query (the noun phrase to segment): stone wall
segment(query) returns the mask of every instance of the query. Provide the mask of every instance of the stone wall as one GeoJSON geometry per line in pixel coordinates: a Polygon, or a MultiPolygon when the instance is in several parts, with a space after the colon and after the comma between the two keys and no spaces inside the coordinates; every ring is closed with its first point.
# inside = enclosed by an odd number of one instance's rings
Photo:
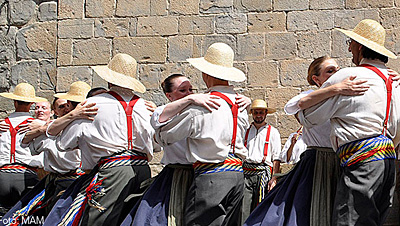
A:
{"type": "MultiPolygon", "coordinates": [[[[215,42],[226,42],[236,51],[236,66],[243,70],[248,78],[246,82],[234,84],[239,92],[254,98],[266,99],[269,105],[278,109],[277,113],[268,116],[268,122],[279,129],[284,141],[299,126],[294,118],[285,115],[282,109],[287,100],[301,91],[309,88],[305,79],[307,68],[312,59],[326,54],[337,58],[342,67],[351,65],[351,60],[345,43],[346,37],[333,29],[337,27],[351,29],[362,19],[369,18],[380,21],[387,30],[387,47],[399,55],[400,50],[400,32],[398,28],[400,24],[400,0],[251,0],[62,0],[58,1],[34,0],[0,0],[0,91],[12,91],[16,84],[25,81],[35,86],[39,95],[52,99],[53,93],[67,90],[70,83],[79,80],[85,81],[92,86],[107,86],[91,69],[88,65],[105,64],[117,53],[128,53],[137,59],[140,64],[138,77],[148,89],[144,97],[161,105],[167,101],[160,89],[160,82],[171,73],[183,73],[189,77],[197,90],[201,91],[205,89],[199,72],[185,62],[186,58],[203,56],[209,45],[215,42]]],[[[0,103],[1,116],[12,110],[12,102],[3,98],[0,103]]],[[[400,71],[400,66],[398,60],[390,60],[389,66],[400,71]]]]}

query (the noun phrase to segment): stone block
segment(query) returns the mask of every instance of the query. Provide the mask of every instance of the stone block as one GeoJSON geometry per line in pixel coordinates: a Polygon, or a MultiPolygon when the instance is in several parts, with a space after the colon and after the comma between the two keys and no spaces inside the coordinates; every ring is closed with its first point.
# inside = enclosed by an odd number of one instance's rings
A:
{"type": "Polygon", "coordinates": [[[325,30],[329,30],[333,28],[335,24],[333,19],[334,17],[334,11],[294,11],[288,13],[287,19],[288,27],[288,31],[302,31],[319,30],[317,31],[325,30]]]}
{"type": "Polygon", "coordinates": [[[44,21],[50,21],[57,20],[57,2],[44,2],[39,5],[39,13],[38,15],[39,21],[43,22],[44,21]]]}
{"type": "Polygon", "coordinates": [[[59,0],[58,3],[58,19],[64,19],[83,18],[84,16],[84,0],[59,0]]]}
{"type": "Polygon", "coordinates": [[[345,4],[345,1],[347,0],[330,0],[322,1],[314,0],[310,0],[310,9],[324,10],[329,9],[343,9],[345,4]]]}
{"type": "Polygon", "coordinates": [[[151,0],[150,5],[150,15],[153,16],[166,16],[168,13],[168,1],[166,0],[151,0]]]}
{"type": "MultiPolygon", "coordinates": [[[[14,103],[12,99],[4,98],[5,97],[0,97],[0,107],[1,111],[0,118],[4,118],[8,117],[9,114],[15,111],[14,103]]],[[[14,88],[14,86],[12,89],[8,90],[4,90],[4,92],[12,92],[14,88]]]]}
{"type": "Polygon", "coordinates": [[[307,0],[277,0],[273,2],[273,9],[276,11],[294,11],[303,10],[307,10],[309,6],[309,1],[307,0]]]}
{"type": "Polygon", "coordinates": [[[267,93],[267,100],[268,104],[271,104],[269,106],[276,108],[278,110],[282,110],[287,102],[289,100],[293,97],[299,94],[299,88],[281,87],[277,88],[268,88],[266,89],[267,93]]]}
{"type": "Polygon", "coordinates": [[[56,68],[56,64],[55,60],[39,60],[39,69],[40,89],[43,90],[55,90],[56,80],[57,71],[56,68]]]}
{"type": "Polygon", "coordinates": [[[106,18],[104,19],[99,19],[95,20],[94,24],[95,28],[95,37],[110,37],[108,38],[127,36],[129,35],[129,19],[118,18],[114,18],[110,19],[111,18],[106,18]]]}
{"type": "Polygon", "coordinates": [[[246,33],[247,31],[247,19],[246,14],[225,14],[227,15],[222,15],[216,16],[216,32],[222,34],[235,34],[246,33]]]}
{"type": "Polygon", "coordinates": [[[344,11],[336,11],[335,14],[335,19],[334,21],[335,27],[346,29],[352,29],[362,20],[367,18],[372,19],[379,21],[380,20],[379,13],[378,11],[374,10],[348,10],[344,11]]]}
{"type": "Polygon", "coordinates": [[[257,99],[261,99],[265,100],[266,98],[266,90],[265,88],[255,87],[249,87],[249,88],[243,91],[242,94],[248,97],[253,100],[257,99]]]}
{"type": "Polygon", "coordinates": [[[94,20],[92,19],[73,19],[71,20],[63,20],[59,21],[58,26],[58,38],[92,38],[94,35],[94,20]]]}
{"type": "Polygon", "coordinates": [[[348,45],[346,44],[347,36],[346,36],[342,33],[336,30],[333,30],[332,33],[332,57],[338,57],[342,58],[349,57],[353,56],[351,54],[348,50],[348,45]]]}
{"type": "Polygon", "coordinates": [[[167,53],[167,39],[160,37],[121,37],[119,38],[115,38],[113,42],[114,43],[113,56],[117,53],[127,53],[133,57],[139,62],[159,63],[163,63],[166,61],[167,53]]]}
{"type": "Polygon", "coordinates": [[[203,13],[226,13],[233,12],[233,0],[200,0],[200,12],[203,13]]]}
{"type": "Polygon", "coordinates": [[[16,37],[18,30],[19,29],[13,26],[9,27],[4,26],[0,26],[0,61],[1,63],[6,62],[10,64],[14,64],[16,60],[16,44],[15,46],[16,41],[16,37]]]}
{"type": "Polygon", "coordinates": [[[73,44],[72,39],[58,39],[57,48],[57,65],[60,66],[71,65],[72,63],[72,54],[73,44]]]}
{"type": "Polygon", "coordinates": [[[199,14],[199,6],[200,0],[170,0],[169,9],[169,10],[171,14],[188,15],[199,14]]]}
{"type": "Polygon", "coordinates": [[[178,33],[178,18],[173,16],[168,16],[170,17],[142,17],[138,18],[137,31],[137,35],[140,36],[149,36],[160,35],[164,36],[169,35],[174,35],[178,33]]]}
{"type": "Polygon", "coordinates": [[[121,17],[129,17],[142,16],[146,16],[150,14],[150,2],[152,1],[146,0],[118,0],[116,6],[116,13],[115,11],[116,16],[121,17]]]}
{"type": "Polygon", "coordinates": [[[282,32],[278,33],[268,33],[266,36],[266,53],[267,59],[285,59],[292,58],[297,55],[296,54],[297,49],[296,40],[297,42],[295,35],[292,33],[285,32],[282,32]]]}
{"type": "Polygon", "coordinates": [[[129,21],[129,36],[136,36],[137,34],[137,18],[131,18],[129,21]]]}
{"type": "Polygon", "coordinates": [[[289,87],[296,87],[309,85],[308,84],[307,80],[308,68],[311,62],[310,60],[298,59],[294,59],[296,60],[285,60],[281,61],[280,76],[280,80],[282,84],[282,86],[289,87]]]}
{"type": "Polygon", "coordinates": [[[96,73],[91,69],[89,70],[91,70],[92,78],[92,88],[98,87],[102,87],[107,89],[108,85],[108,82],[103,79],[96,73]]]}
{"type": "Polygon", "coordinates": [[[237,40],[238,50],[236,59],[239,61],[259,61],[264,59],[265,47],[265,45],[264,34],[249,34],[247,35],[238,35],[237,40]]]}
{"type": "Polygon", "coordinates": [[[161,74],[162,70],[165,70],[165,66],[157,64],[141,64],[139,68],[139,80],[145,85],[146,89],[160,89],[161,79],[161,74]]]}
{"type": "Polygon", "coordinates": [[[202,36],[194,36],[193,39],[193,56],[191,57],[201,57],[202,55],[202,36]]]}
{"type": "Polygon", "coordinates": [[[298,56],[302,58],[316,58],[325,55],[330,55],[331,49],[331,32],[327,31],[319,31],[317,32],[310,32],[298,33],[298,56]]]}
{"type": "Polygon", "coordinates": [[[168,57],[169,61],[175,62],[182,61],[187,61],[185,60],[193,55],[193,36],[172,36],[174,37],[169,37],[168,42],[168,57]]]}
{"type": "Polygon", "coordinates": [[[254,87],[276,87],[280,84],[279,83],[278,62],[268,61],[262,61],[260,62],[255,62],[249,63],[247,64],[248,68],[248,82],[249,86],[254,87]]]}
{"type": "Polygon", "coordinates": [[[179,17],[179,34],[194,34],[198,35],[203,34],[212,34],[214,30],[214,17],[210,16],[183,16],[179,17]]]}
{"type": "Polygon", "coordinates": [[[36,96],[43,97],[41,98],[46,98],[50,103],[54,100],[54,96],[52,96],[56,93],[55,92],[54,90],[37,90],[36,92],[36,96]]]}
{"type": "MultiPolygon", "coordinates": [[[[7,7],[1,7],[0,10],[0,25],[7,25],[8,23],[7,11],[7,7]]],[[[0,6],[2,3],[3,5],[6,0],[0,0],[0,6]]]]}
{"type": "Polygon", "coordinates": [[[0,64],[0,92],[4,92],[9,89],[9,80],[11,75],[10,74],[10,69],[8,64],[6,63],[2,63],[4,64],[0,64]]]}
{"type": "Polygon", "coordinates": [[[272,10],[272,0],[238,0],[238,3],[239,1],[242,8],[243,6],[243,9],[242,10],[250,12],[266,12],[272,10]]]}
{"type": "Polygon", "coordinates": [[[202,47],[201,56],[204,56],[207,50],[213,43],[220,42],[224,43],[228,45],[233,49],[234,53],[237,53],[236,38],[232,35],[227,34],[225,35],[207,35],[202,38],[202,47]]]}
{"type": "Polygon", "coordinates": [[[393,52],[397,55],[399,55],[400,51],[400,29],[396,28],[398,29],[387,29],[386,32],[386,36],[385,47],[393,52]]]}
{"type": "Polygon", "coordinates": [[[285,31],[286,29],[286,16],[284,12],[271,12],[269,13],[249,13],[248,16],[248,32],[251,33],[261,33],[275,31],[285,31]]]}
{"type": "Polygon", "coordinates": [[[70,67],[58,67],[57,70],[57,79],[56,92],[64,92],[68,91],[71,84],[76,81],[83,81],[87,83],[91,86],[92,84],[92,78],[91,71],[88,66],[74,66],[70,67]]]}
{"type": "Polygon", "coordinates": [[[346,0],[346,8],[354,9],[369,8],[387,8],[395,6],[393,0],[383,0],[379,1],[371,0],[346,0]]]}
{"type": "Polygon", "coordinates": [[[15,0],[11,1],[7,1],[9,2],[10,24],[13,25],[18,25],[18,26],[26,24],[34,17],[36,4],[34,1],[30,0],[15,0]]]}
{"type": "Polygon", "coordinates": [[[35,87],[35,91],[38,87],[39,69],[39,62],[36,60],[23,60],[25,61],[20,61],[16,64],[11,67],[11,86],[15,86],[20,83],[25,82],[30,84],[35,87]]]}
{"type": "Polygon", "coordinates": [[[73,42],[73,50],[72,61],[73,65],[88,65],[107,64],[111,58],[111,48],[112,44],[111,40],[103,38],[95,38],[93,39],[81,40],[73,42]]]}
{"type": "MultiPolygon", "coordinates": [[[[297,131],[300,127],[301,126],[295,118],[294,116],[283,114],[279,114],[279,115],[277,118],[277,129],[279,130],[281,137],[281,138],[285,138],[289,137],[290,134],[297,131]]],[[[283,141],[282,144],[284,144],[283,141]]]]}
{"type": "MultiPolygon", "coordinates": [[[[400,26],[400,9],[398,8],[392,8],[388,9],[383,9],[380,11],[380,15],[382,19],[382,26],[386,28],[386,29],[397,28],[400,26]]],[[[377,21],[379,21],[378,19],[377,21]]]]}
{"type": "Polygon", "coordinates": [[[17,33],[17,54],[19,58],[27,59],[50,58],[56,58],[56,42],[57,24],[54,20],[54,22],[50,22],[36,23],[22,29],[17,33]]]}
{"type": "Polygon", "coordinates": [[[111,17],[113,16],[115,1],[117,0],[86,0],[85,5],[85,13],[86,17],[90,18],[93,17],[97,18],[102,17],[111,17]]]}

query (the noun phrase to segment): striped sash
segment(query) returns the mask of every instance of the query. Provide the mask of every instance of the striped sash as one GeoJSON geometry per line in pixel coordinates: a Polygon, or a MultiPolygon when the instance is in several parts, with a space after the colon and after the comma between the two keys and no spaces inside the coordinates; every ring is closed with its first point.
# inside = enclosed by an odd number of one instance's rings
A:
{"type": "MultiPolygon", "coordinates": [[[[79,225],[82,216],[86,205],[86,203],[102,212],[106,210],[100,203],[96,201],[96,198],[100,197],[105,195],[105,190],[102,186],[102,183],[105,178],[101,180],[98,180],[99,173],[96,173],[89,185],[86,189],[84,194],[79,193],[71,205],[69,209],[61,221],[58,225],[61,226],[67,225],[68,226],[74,226],[79,225]]],[[[147,155],[143,153],[137,152],[132,150],[128,150],[121,153],[118,153],[109,157],[99,159],[98,165],[99,169],[104,169],[116,167],[121,166],[140,165],[144,165],[148,164],[147,155]]]]}
{"type": "Polygon", "coordinates": [[[264,198],[265,193],[267,186],[267,185],[272,176],[272,167],[267,165],[250,163],[244,162],[243,165],[243,169],[244,175],[250,175],[248,176],[255,175],[261,175],[261,177],[259,183],[258,199],[258,203],[260,203],[264,198]]]}
{"type": "Polygon", "coordinates": [[[194,171],[196,176],[202,174],[207,174],[223,172],[230,171],[243,172],[242,164],[242,160],[231,153],[230,152],[227,158],[226,158],[224,162],[218,163],[205,163],[197,162],[193,164],[194,171]]]}
{"type": "Polygon", "coordinates": [[[25,207],[17,211],[13,214],[12,220],[10,219],[8,220],[8,224],[5,225],[10,226],[15,226],[20,225],[21,221],[20,223],[21,218],[25,218],[25,217],[29,216],[29,214],[35,210],[41,209],[44,206],[42,206],[45,195],[45,189],[43,189],[40,193],[33,198],[25,207]]]}
{"type": "Polygon", "coordinates": [[[342,167],[346,166],[350,166],[357,163],[363,163],[375,161],[385,159],[396,159],[396,154],[394,149],[394,145],[391,139],[385,136],[381,135],[376,137],[360,140],[355,141],[342,145],[337,151],[340,160],[340,164],[342,167]]]}
{"type": "Polygon", "coordinates": [[[0,168],[0,172],[7,173],[19,173],[23,174],[25,173],[36,174],[36,168],[25,166],[17,164],[12,164],[10,165],[4,165],[1,167],[0,168]]]}

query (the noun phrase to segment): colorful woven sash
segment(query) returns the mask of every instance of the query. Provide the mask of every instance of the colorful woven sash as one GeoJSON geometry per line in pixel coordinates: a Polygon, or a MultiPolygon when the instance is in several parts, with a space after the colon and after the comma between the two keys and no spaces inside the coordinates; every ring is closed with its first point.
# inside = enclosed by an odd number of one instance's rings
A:
{"type": "Polygon", "coordinates": [[[272,167],[268,166],[269,165],[258,164],[243,162],[243,169],[244,175],[249,175],[247,176],[256,175],[261,175],[259,183],[258,199],[258,203],[260,203],[264,198],[265,192],[267,188],[267,185],[272,176],[272,167]]]}
{"type": "MultiPolygon", "coordinates": [[[[104,179],[98,181],[98,177],[99,173],[96,173],[94,177],[89,185],[86,189],[84,194],[79,193],[71,205],[69,209],[61,221],[58,225],[63,225],[74,226],[79,225],[80,220],[83,214],[86,205],[86,203],[102,212],[107,209],[95,200],[98,198],[105,195],[105,189],[101,186],[104,179]]],[[[116,167],[120,166],[141,165],[148,165],[147,155],[143,153],[132,151],[134,150],[128,150],[121,153],[118,153],[109,157],[103,158],[100,159],[98,165],[99,169],[104,169],[116,167]]]]}
{"type": "Polygon", "coordinates": [[[0,172],[7,173],[19,173],[23,174],[25,173],[36,174],[36,168],[30,167],[25,166],[16,164],[13,164],[9,165],[4,165],[1,167],[0,168],[0,172]]]}
{"type": "Polygon", "coordinates": [[[381,135],[376,137],[355,141],[340,146],[337,152],[339,156],[341,167],[350,166],[357,163],[363,163],[375,161],[385,159],[396,159],[396,154],[394,149],[394,145],[391,139],[385,136],[381,135]]]}
{"type": "Polygon", "coordinates": [[[227,158],[226,158],[224,162],[218,163],[205,163],[197,162],[193,164],[194,172],[195,170],[195,175],[206,174],[216,173],[230,171],[243,172],[242,164],[242,160],[231,153],[230,152],[227,158]]]}
{"type": "Polygon", "coordinates": [[[43,189],[40,193],[33,198],[26,206],[21,209],[17,211],[13,214],[12,220],[10,219],[6,222],[8,222],[7,226],[16,226],[21,224],[22,217],[23,218],[24,218],[28,216],[35,210],[37,210],[43,207],[44,206],[42,206],[45,195],[45,189],[43,189]]]}

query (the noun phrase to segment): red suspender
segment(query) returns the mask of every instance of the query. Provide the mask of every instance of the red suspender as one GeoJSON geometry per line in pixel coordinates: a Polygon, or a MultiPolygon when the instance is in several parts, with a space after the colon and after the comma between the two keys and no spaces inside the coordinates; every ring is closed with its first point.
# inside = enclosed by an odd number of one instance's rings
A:
{"type": "Polygon", "coordinates": [[[133,136],[132,119],[132,114],[133,108],[136,103],[140,98],[137,96],[136,95],[132,97],[132,98],[129,102],[129,104],[126,103],[121,96],[114,92],[113,91],[109,91],[108,93],[118,100],[123,107],[126,114],[127,121],[128,137],[128,149],[132,149],[133,147],[133,139],[132,134],[133,136]]]}
{"type": "Polygon", "coordinates": [[[269,141],[270,139],[271,125],[268,125],[267,133],[264,147],[264,156],[262,162],[265,162],[268,152],[269,141]]]}
{"type": "Polygon", "coordinates": [[[225,95],[221,93],[216,91],[213,91],[209,94],[217,96],[225,100],[231,107],[231,109],[233,117],[233,134],[231,144],[233,154],[234,152],[235,154],[235,149],[237,130],[237,124],[238,110],[238,106],[237,104],[233,104],[231,100],[225,95]]]}
{"type": "Polygon", "coordinates": [[[392,93],[392,83],[393,81],[391,76],[388,77],[390,78],[386,78],[386,77],[380,70],[373,66],[367,64],[363,64],[361,65],[360,65],[373,71],[381,77],[384,81],[386,86],[387,92],[387,99],[386,114],[383,127],[384,127],[382,133],[384,135],[386,135],[388,119],[389,119],[390,110],[390,106],[392,93]]]}
{"type": "Polygon", "coordinates": [[[248,128],[245,135],[244,145],[247,149],[247,145],[249,132],[251,128],[251,125],[250,128],[248,128]]]}
{"type": "Polygon", "coordinates": [[[20,128],[21,125],[29,123],[28,122],[28,120],[33,120],[33,118],[29,118],[20,123],[17,127],[14,128],[11,123],[8,117],[7,119],[6,117],[5,122],[9,125],[9,129],[11,137],[11,138],[10,163],[14,163],[15,161],[16,143],[16,137],[17,133],[20,128]]]}

